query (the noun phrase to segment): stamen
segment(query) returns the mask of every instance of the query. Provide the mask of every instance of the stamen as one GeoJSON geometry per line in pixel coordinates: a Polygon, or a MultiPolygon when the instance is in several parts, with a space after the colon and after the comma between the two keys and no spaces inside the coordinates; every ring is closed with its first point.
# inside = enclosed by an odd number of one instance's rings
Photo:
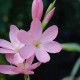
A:
{"type": "Polygon", "coordinates": [[[42,44],[40,43],[38,43],[34,45],[38,48],[42,46],[42,44]]]}

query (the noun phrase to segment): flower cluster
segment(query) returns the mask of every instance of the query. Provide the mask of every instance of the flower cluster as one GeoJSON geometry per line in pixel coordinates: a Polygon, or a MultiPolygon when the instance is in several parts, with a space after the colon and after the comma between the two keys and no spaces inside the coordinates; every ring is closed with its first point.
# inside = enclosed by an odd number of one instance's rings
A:
{"type": "Polygon", "coordinates": [[[34,72],[32,70],[40,66],[42,64],[40,63],[45,63],[49,61],[50,60],[50,56],[49,56],[48,52],[51,53],[56,53],[60,52],[62,48],[61,45],[62,44],[57,43],[59,42],[53,41],[57,36],[58,32],[58,27],[55,25],[50,26],[50,27],[43,32],[43,28],[44,26],[42,24],[48,25],[47,24],[50,20],[54,12],[55,8],[56,7],[52,8],[49,12],[50,7],[49,7],[43,20],[43,22],[41,22],[41,20],[43,12],[43,4],[42,0],[34,0],[32,6],[32,19],[33,19],[30,26],[30,30],[29,31],[21,30],[23,29],[19,30],[15,25],[11,25],[10,28],[9,36],[10,38],[10,42],[3,39],[0,39],[0,53],[1,53],[5,54],[6,58],[6,60],[11,64],[9,65],[0,65],[0,73],[7,74],[25,74],[29,75],[30,74],[34,74],[34,72]],[[37,58],[38,62],[34,63],[33,62],[35,57],[37,58]]]}

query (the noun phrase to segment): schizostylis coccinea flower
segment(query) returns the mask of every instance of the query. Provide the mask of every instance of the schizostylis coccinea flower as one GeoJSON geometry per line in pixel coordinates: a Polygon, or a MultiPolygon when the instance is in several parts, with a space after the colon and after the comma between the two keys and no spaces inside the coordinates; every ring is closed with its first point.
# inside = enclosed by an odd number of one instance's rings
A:
{"type": "Polygon", "coordinates": [[[17,35],[19,31],[19,30],[15,25],[11,25],[10,28],[9,36],[10,38],[10,42],[3,39],[0,39],[0,53],[5,54],[6,54],[6,58],[9,63],[14,64],[18,64],[23,62],[25,60],[21,58],[19,54],[19,50],[25,45],[23,44],[17,39],[17,35]]]}
{"type": "Polygon", "coordinates": [[[42,29],[42,25],[40,21],[41,20],[36,19],[32,21],[29,32],[23,31],[25,30],[20,30],[20,32],[18,34],[18,38],[22,43],[26,45],[27,46],[24,46],[21,50],[20,48],[20,52],[19,52],[21,57],[25,59],[27,59],[33,55],[33,54],[37,56],[36,57],[40,62],[45,63],[49,61],[50,59],[50,57],[48,53],[47,52],[53,53],[57,53],[61,51],[62,47],[61,48],[61,44],[57,43],[59,42],[53,41],[57,36],[58,32],[58,27],[55,25],[54,25],[50,27],[46,30],[43,32],[42,29]]]}
{"type": "Polygon", "coordinates": [[[31,57],[22,63],[21,63],[17,65],[12,66],[14,65],[0,65],[0,73],[7,74],[25,74],[28,75],[33,74],[35,73],[31,70],[35,69],[41,65],[41,64],[42,63],[38,62],[32,64],[33,60],[34,60],[34,56],[31,57]]]}

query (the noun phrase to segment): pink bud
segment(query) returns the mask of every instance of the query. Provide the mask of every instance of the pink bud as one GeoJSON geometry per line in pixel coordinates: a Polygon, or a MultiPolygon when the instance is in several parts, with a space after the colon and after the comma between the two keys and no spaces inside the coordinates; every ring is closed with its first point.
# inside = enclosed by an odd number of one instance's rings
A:
{"type": "Polygon", "coordinates": [[[43,21],[43,23],[47,24],[50,20],[54,13],[55,9],[55,6],[46,16],[43,21]]]}
{"type": "Polygon", "coordinates": [[[34,0],[32,6],[32,17],[33,19],[38,18],[40,21],[43,13],[43,4],[42,0],[34,0]]]}

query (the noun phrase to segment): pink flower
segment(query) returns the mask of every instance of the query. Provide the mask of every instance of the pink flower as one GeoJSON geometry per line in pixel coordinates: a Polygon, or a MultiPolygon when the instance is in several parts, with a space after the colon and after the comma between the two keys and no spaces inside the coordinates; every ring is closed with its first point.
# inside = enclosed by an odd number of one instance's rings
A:
{"type": "Polygon", "coordinates": [[[29,74],[27,75],[31,74],[33,74],[35,73],[31,70],[35,69],[41,65],[41,63],[39,62],[32,64],[33,60],[34,60],[34,56],[33,56],[24,62],[15,66],[11,65],[0,65],[0,73],[7,74],[29,74]]]}
{"type": "Polygon", "coordinates": [[[32,6],[32,17],[33,19],[38,18],[40,20],[42,16],[43,12],[43,4],[42,0],[34,0],[32,6]]]}
{"type": "Polygon", "coordinates": [[[19,34],[18,32],[18,38],[21,42],[25,44],[27,46],[23,47],[20,51],[20,54],[22,58],[27,59],[33,55],[34,54],[35,54],[37,59],[41,62],[45,63],[49,61],[50,59],[50,57],[48,53],[47,52],[53,53],[57,53],[61,51],[62,48],[60,44],[55,41],[53,41],[56,37],[58,33],[58,29],[56,25],[54,25],[50,27],[46,30],[45,30],[42,35],[42,26],[41,22],[37,19],[36,19],[32,21],[30,30],[31,31],[27,32],[23,30],[20,30],[19,34]]]}
{"type": "Polygon", "coordinates": [[[17,38],[17,33],[18,35],[19,30],[16,26],[12,25],[10,27],[10,31],[9,35],[10,39],[11,42],[7,41],[3,39],[0,39],[0,53],[6,54],[6,57],[7,61],[11,63],[12,64],[18,64],[23,62],[25,60],[21,58],[19,54],[19,51],[24,45],[21,43],[20,42],[17,38]]]}

